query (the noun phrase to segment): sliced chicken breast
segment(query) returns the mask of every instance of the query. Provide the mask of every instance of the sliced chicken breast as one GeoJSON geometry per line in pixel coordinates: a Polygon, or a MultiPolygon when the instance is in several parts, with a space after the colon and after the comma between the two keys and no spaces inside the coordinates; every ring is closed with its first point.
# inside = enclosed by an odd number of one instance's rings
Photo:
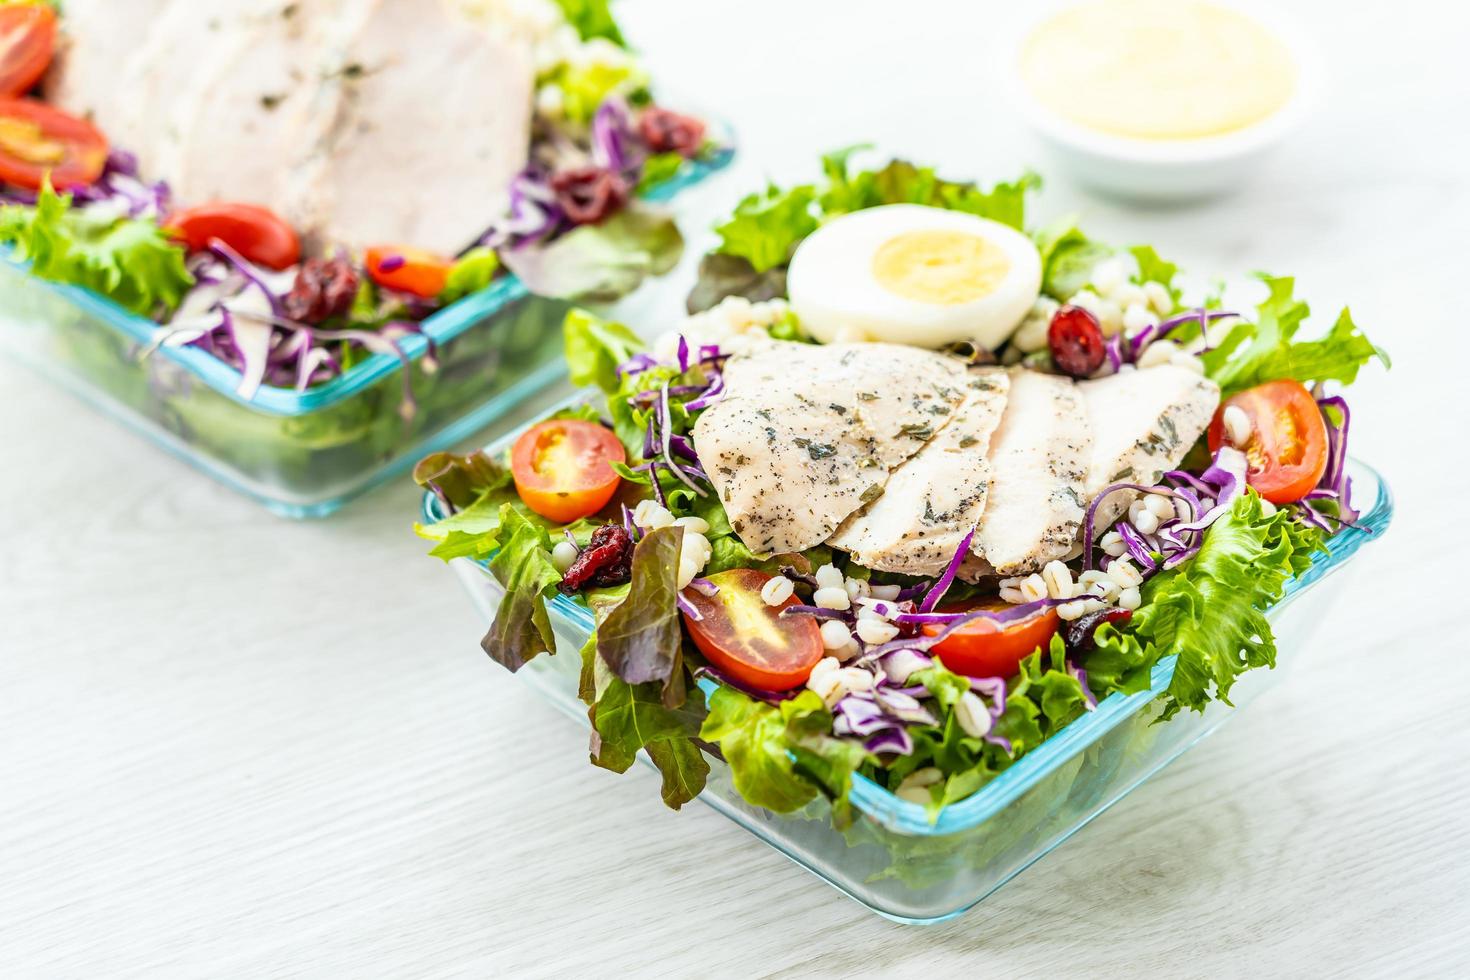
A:
{"type": "MultiPolygon", "coordinates": [[[[114,144],[134,150],[144,174],[178,184],[177,153],[188,122],[190,107],[201,99],[216,82],[217,67],[239,43],[251,19],[277,13],[284,4],[263,0],[172,0],[160,12],[149,33],[114,82],[110,99],[123,105],[114,130],[107,134],[114,144]]],[[[180,202],[194,203],[180,195],[180,202]]]]}
{"type": "MultiPolygon", "coordinates": [[[[1089,505],[1107,486],[1122,482],[1155,486],[1166,471],[1177,466],[1206,429],[1220,401],[1220,389],[1214,382],[1185,368],[1167,364],[1143,369],[1126,369],[1118,374],[1079,383],[1078,387],[1091,424],[1093,440],[1085,492],[1089,505]]],[[[1121,490],[1102,501],[1095,516],[1095,529],[1101,531],[1126,511],[1135,493],[1121,490]]]]}
{"type": "Polygon", "coordinates": [[[535,69],[529,43],[490,32],[440,0],[377,0],[360,31],[348,45],[339,75],[331,81],[342,86],[342,97],[310,111],[330,121],[311,145],[304,167],[320,179],[299,182],[289,211],[334,239],[354,246],[405,243],[450,255],[473,243],[505,205],[511,180],[527,164],[535,69]]]}
{"type": "Polygon", "coordinates": [[[124,78],[172,0],[68,0],[60,27],[61,31],[57,52],[44,82],[45,100],[72,113],[91,119],[116,145],[140,153],[138,129],[143,120],[131,98],[125,96],[124,78]]]}
{"type": "Polygon", "coordinates": [[[871,569],[920,576],[942,573],[969,531],[977,526],[986,508],[992,470],[988,455],[992,438],[1003,416],[1011,379],[1004,370],[989,368],[974,372],[966,382],[965,400],[951,415],[947,424],[916,454],[894,471],[880,497],[846,520],[828,542],[833,547],[850,553],[860,564],[871,569]]]}
{"type": "Polygon", "coordinates": [[[320,138],[316,131],[327,124],[319,113],[321,91],[331,85],[330,36],[345,25],[343,16],[353,0],[297,0],[278,4],[264,14],[240,18],[218,60],[209,67],[209,77],[194,87],[192,96],[180,104],[163,154],[177,195],[181,201],[240,200],[279,208],[287,197],[294,170],[305,148],[320,138]]]}
{"type": "Polygon", "coordinates": [[[746,546],[761,554],[796,552],[823,543],[846,517],[881,494],[892,470],[923,448],[966,398],[966,367],[957,359],[910,347],[885,344],[838,344],[822,346],[780,342],[728,360],[724,371],[726,396],[702,414],[692,433],[697,453],[725,507],[733,528],[746,546]]]}
{"type": "Polygon", "coordinates": [[[973,577],[989,572],[1007,577],[1036,570],[1050,560],[1065,555],[1073,545],[1084,515],[1084,494],[1091,456],[1092,438],[1087,414],[1077,386],[1068,378],[1015,369],[1011,375],[1009,396],[1001,422],[990,443],[991,480],[988,501],[970,550],[985,563],[972,563],[963,573],[973,577]]]}

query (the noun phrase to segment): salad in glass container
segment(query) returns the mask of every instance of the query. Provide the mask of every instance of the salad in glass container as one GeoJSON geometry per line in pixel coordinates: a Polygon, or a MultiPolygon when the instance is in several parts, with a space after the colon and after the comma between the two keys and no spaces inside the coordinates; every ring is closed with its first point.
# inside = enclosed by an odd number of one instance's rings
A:
{"type": "Polygon", "coordinates": [[[439,558],[484,561],[504,590],[483,649],[511,671],[556,651],[547,600],[564,595],[596,617],[579,669],[595,765],[624,772],[641,750],[663,774],[662,799],[675,809],[700,793],[717,757],[747,803],[786,814],[824,797],[839,828],[852,822],[851,792],[857,776],[926,809],[933,822],[1110,697],[1148,691],[1159,662],[1175,658],[1159,719],[1225,702],[1242,673],[1276,663],[1269,611],[1341,530],[1357,524],[1346,457],[1350,414],[1343,390],[1371,360],[1389,363],[1344,310],[1325,331],[1304,331],[1309,311],[1290,278],[1263,277],[1264,298],[1251,310],[1227,308],[1219,294],[1186,299],[1174,266],[1150,246],[1119,249],[1089,237],[1072,221],[1030,226],[1026,206],[1035,175],[986,188],[901,161],[861,170],[849,150],[826,156],[819,182],[751,194],[720,227],[685,317],[646,346],[632,330],[577,310],[564,333],[571,380],[592,392],[522,433],[504,456],[436,454],[421,461],[415,478],[437,498],[440,520],[417,526],[439,558]]]}
{"type": "Polygon", "coordinates": [[[238,394],[248,400],[263,386],[303,390],[337,378],[372,353],[402,354],[400,342],[436,311],[512,272],[542,295],[604,298],[632,290],[644,274],[665,271],[677,260],[682,240],[668,215],[639,202],[637,193],[670,177],[690,160],[716,151],[701,120],[656,105],[645,74],[602,4],[537,2],[238,4],[225,11],[163,3],[156,18],[97,2],[67,4],[62,17],[44,3],[12,4],[0,11],[0,32],[15,68],[0,79],[0,238],[38,277],[88,288],[161,325],[154,343],[198,347],[241,372],[238,394]],[[589,277],[588,260],[610,250],[630,258],[589,277]],[[454,61],[447,78],[440,62],[403,53],[432,47],[454,61]],[[177,61],[181,47],[207,51],[215,60],[177,61]]]}

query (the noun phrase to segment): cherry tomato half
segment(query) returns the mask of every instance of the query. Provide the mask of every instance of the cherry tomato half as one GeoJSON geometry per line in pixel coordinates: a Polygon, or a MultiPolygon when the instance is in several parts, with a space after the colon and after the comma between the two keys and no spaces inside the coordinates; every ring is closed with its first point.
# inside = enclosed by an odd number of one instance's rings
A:
{"type": "Polygon", "coordinates": [[[626,462],[626,451],[615,435],[601,425],[581,420],[558,419],[541,423],[529,429],[517,439],[512,449],[512,474],[520,499],[536,513],[557,523],[568,523],[595,513],[605,506],[616,492],[621,480],[610,464],[626,462]]]}
{"type": "Polygon", "coordinates": [[[193,251],[202,251],[217,239],[253,263],[274,270],[284,270],[296,264],[300,259],[301,249],[298,237],[291,225],[268,208],[250,204],[221,202],[213,202],[173,213],[164,226],[193,251]]]}
{"type": "Polygon", "coordinates": [[[377,246],[366,251],[366,268],[371,278],[381,286],[427,299],[435,298],[444,291],[453,262],[426,250],[399,246],[377,246]]]}
{"type": "Polygon", "coordinates": [[[1325,471],[1328,453],[1326,426],[1319,407],[1309,391],[1299,381],[1278,379],[1230,396],[1221,406],[1208,430],[1208,444],[1212,452],[1228,442],[1223,419],[1226,409],[1233,406],[1245,413],[1252,429],[1246,445],[1236,445],[1248,458],[1247,482],[1265,499],[1278,505],[1298,501],[1318,485],[1325,471]]]}
{"type": "Polygon", "coordinates": [[[773,576],[755,569],[733,568],[707,577],[719,590],[714,596],[706,596],[693,588],[684,590],[684,597],[702,617],[696,620],[685,610],[682,615],[691,639],[710,663],[735,681],[759,690],[777,692],[794,689],[807,681],[813,667],[825,656],[818,624],[812,616],[780,617],[780,610],[800,602],[794,595],[780,606],[767,606],[759,592],[773,576]]]}
{"type": "Polygon", "coordinates": [[[57,19],[54,11],[45,4],[36,3],[5,6],[0,9],[0,96],[19,96],[32,88],[45,72],[52,59],[57,28],[57,19]]]}
{"type": "Polygon", "coordinates": [[[59,190],[72,189],[89,185],[100,177],[106,165],[109,149],[107,139],[90,123],[33,99],[0,97],[0,181],[33,190],[40,190],[48,175],[53,186],[59,190]]]}
{"type": "MultiPolygon", "coordinates": [[[[1059,628],[1060,618],[1054,608],[1048,608],[1018,622],[1003,625],[984,617],[970,621],[934,646],[930,651],[951,671],[968,677],[996,677],[1009,678],[1017,673],[1021,661],[1048,643],[1059,628]]],[[[958,608],[946,608],[945,612],[964,612],[976,609],[1002,611],[1012,607],[998,599],[958,608]]],[[[924,633],[931,636],[941,633],[943,626],[935,624],[923,626],[924,633]]]]}

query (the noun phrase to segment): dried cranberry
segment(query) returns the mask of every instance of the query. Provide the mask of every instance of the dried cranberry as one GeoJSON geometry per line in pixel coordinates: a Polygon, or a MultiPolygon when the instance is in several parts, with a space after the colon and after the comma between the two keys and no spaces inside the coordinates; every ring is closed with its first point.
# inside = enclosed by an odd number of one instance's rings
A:
{"type": "Polygon", "coordinates": [[[559,587],[564,593],[570,593],[585,587],[610,587],[628,582],[631,577],[633,542],[627,529],[620,524],[611,524],[598,528],[593,534],[591,540],[564,574],[559,587]]]}
{"type": "Polygon", "coordinates": [[[651,107],[644,111],[639,120],[640,135],[651,150],[658,153],[674,152],[686,157],[694,156],[703,145],[706,125],[700,120],[658,107],[651,107]]]}
{"type": "Polygon", "coordinates": [[[1063,625],[1063,638],[1069,652],[1075,654],[1092,650],[1095,646],[1095,632],[1104,623],[1120,623],[1128,621],[1133,613],[1129,609],[1113,608],[1088,613],[1063,625]]]}
{"type": "Polygon", "coordinates": [[[586,166],[555,173],[551,179],[551,187],[556,195],[557,202],[569,220],[576,224],[596,224],[624,206],[629,198],[629,185],[620,175],[597,167],[586,166]]]}
{"type": "Polygon", "coordinates": [[[360,277],[349,261],[339,258],[330,259],[314,258],[306,261],[299,269],[291,290],[284,300],[284,311],[287,318],[314,326],[330,319],[348,315],[359,289],[360,277]]]}
{"type": "Polygon", "coordinates": [[[1058,369],[1072,377],[1089,377],[1101,367],[1106,355],[1104,337],[1098,320],[1092,313],[1081,307],[1066,305],[1056,311],[1048,328],[1048,341],[1053,360],[1058,369]]]}

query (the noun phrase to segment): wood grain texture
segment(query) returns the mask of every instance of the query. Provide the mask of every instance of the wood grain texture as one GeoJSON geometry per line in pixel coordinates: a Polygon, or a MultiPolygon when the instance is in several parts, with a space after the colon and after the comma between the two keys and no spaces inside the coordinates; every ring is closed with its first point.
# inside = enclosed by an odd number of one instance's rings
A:
{"type": "MultiPolygon", "coordinates": [[[[583,734],[482,656],[472,607],[409,531],[418,495],[399,483],[322,523],[294,524],[271,517],[8,362],[0,362],[0,920],[0,974],[6,977],[525,976],[1462,976],[1470,971],[1470,708],[1470,647],[1456,590],[1467,535],[1457,514],[1465,491],[1464,229],[1470,226],[1464,12],[1421,0],[1360,10],[1318,1],[1289,4],[1312,25],[1336,67],[1335,87],[1315,117],[1242,195],[1183,211],[1137,211],[1089,198],[1057,179],[1041,198],[1044,215],[1083,211],[1089,228],[1110,241],[1150,241],[1194,271],[1237,275],[1262,267],[1295,272],[1322,316],[1344,301],[1396,358],[1394,373],[1369,372],[1355,398],[1355,451],[1387,472],[1401,513],[1386,541],[1366,551],[1349,596],[1283,685],[966,917],[922,932],[881,921],[699,804],[675,815],[659,805],[655,778],[640,767],[622,778],[587,766],[583,734]]],[[[1000,3],[683,3],[628,0],[620,9],[659,77],[738,124],[745,155],[690,230],[763,177],[807,179],[817,152],[868,137],[957,174],[1009,175],[1038,155],[997,101],[980,51],[1000,3]]]]}

